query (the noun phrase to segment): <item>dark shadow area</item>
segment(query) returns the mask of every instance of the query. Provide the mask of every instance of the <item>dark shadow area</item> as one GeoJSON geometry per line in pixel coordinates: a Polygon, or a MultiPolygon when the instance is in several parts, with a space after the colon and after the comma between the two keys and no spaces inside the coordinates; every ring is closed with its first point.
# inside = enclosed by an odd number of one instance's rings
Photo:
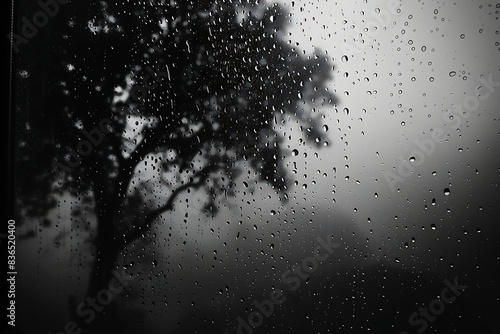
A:
{"type": "MultiPolygon", "coordinates": [[[[406,331],[410,333],[468,333],[481,327],[493,331],[496,325],[497,290],[492,268],[486,261],[481,269],[473,271],[469,268],[451,269],[447,272],[423,272],[398,268],[383,261],[375,260],[378,250],[372,248],[352,220],[340,213],[333,214],[320,208],[302,218],[306,221],[312,218],[315,227],[310,234],[299,232],[283,250],[267,251],[264,256],[258,252],[269,239],[261,241],[248,235],[245,245],[235,242],[240,248],[238,253],[228,257],[252,258],[243,269],[232,266],[224,259],[224,269],[213,270],[201,268],[204,278],[194,278],[204,286],[202,290],[183,291],[180,295],[187,296],[192,291],[194,304],[183,308],[175,327],[175,333],[301,333],[305,332],[322,333],[398,333],[406,331]],[[306,258],[311,256],[318,236],[326,239],[326,235],[332,235],[332,239],[341,245],[305,279],[283,282],[282,274],[303,263],[306,258]],[[279,305],[274,304],[271,313],[268,302],[272,291],[281,291],[284,301],[279,305]],[[249,324],[249,315],[257,311],[261,316],[254,315],[255,328],[242,326],[238,318],[249,324]],[[445,298],[457,297],[450,303],[444,303],[442,311],[438,305],[443,289],[449,289],[444,293],[445,298]],[[454,295],[445,279],[454,287],[455,276],[459,285],[468,287],[454,295]],[[420,314],[420,307],[426,308],[431,320],[420,314]],[[281,263],[278,254],[288,254],[281,263]],[[408,319],[416,312],[412,324],[408,319]],[[431,308],[440,314],[433,315],[431,308]],[[213,287],[211,277],[215,277],[213,287]],[[291,288],[298,282],[296,289],[291,288]],[[262,306],[257,307],[254,302],[262,306]]],[[[287,278],[301,278],[292,272],[287,278]]],[[[280,225],[279,220],[272,220],[271,224],[280,225]]],[[[165,309],[165,315],[170,313],[165,309]]]]}
{"type": "MultiPolygon", "coordinates": [[[[90,266],[89,281],[86,285],[86,272],[83,268],[78,283],[80,291],[85,285],[87,298],[111,298],[103,290],[109,291],[124,254],[134,254],[163,213],[172,211],[179,195],[202,189],[209,195],[204,207],[213,215],[217,214],[219,199],[234,196],[235,178],[249,166],[261,181],[268,184],[286,201],[287,178],[283,160],[290,153],[282,147],[283,133],[277,127],[292,124],[302,126],[305,141],[317,148],[328,144],[319,122],[320,108],[335,105],[335,96],[325,88],[334,67],[328,58],[318,50],[312,55],[302,54],[283,37],[289,20],[283,7],[239,2],[128,2],[119,4],[103,1],[40,4],[21,0],[17,5],[14,47],[17,51],[16,88],[16,200],[18,220],[28,232],[23,238],[36,237],[46,229],[55,229],[54,247],[82,249],[73,256],[78,267],[90,266]],[[71,210],[65,219],[55,218],[51,212],[64,210],[61,203],[67,203],[71,210]],[[68,229],[83,237],[83,242],[75,245],[68,238],[68,229]],[[82,258],[83,249],[90,255],[82,258]]],[[[101,311],[102,304],[94,307],[102,316],[95,317],[81,305],[81,297],[76,295],[68,299],[70,315],[77,325],[82,316],[89,320],[85,331],[95,333],[125,331],[119,324],[121,306],[114,299],[101,311]]],[[[52,328],[64,328],[65,321],[61,315],[61,322],[52,328]]]]}
{"type": "MultiPolygon", "coordinates": [[[[304,145],[317,151],[332,144],[323,128],[322,113],[337,104],[337,96],[327,89],[334,70],[332,58],[320,49],[311,54],[302,51],[287,35],[291,18],[285,7],[248,1],[131,1],[120,3],[108,1],[74,1],[45,8],[35,1],[19,0],[16,9],[16,69],[14,81],[16,97],[15,156],[16,219],[19,224],[18,241],[36,251],[19,250],[20,261],[38,280],[24,274],[20,286],[31,287],[19,292],[19,327],[29,333],[71,332],[92,333],[238,333],[238,316],[248,323],[248,315],[256,310],[255,302],[267,301],[274,290],[286,297],[254,330],[247,326],[241,333],[417,333],[425,321],[414,327],[407,319],[422,306],[427,307],[456,276],[467,288],[433,320],[428,322],[424,333],[469,333],[479,328],[493,331],[499,299],[494,269],[498,262],[498,242],[483,242],[498,239],[498,229],[489,229],[489,238],[460,241],[465,222],[447,225],[437,237],[429,226],[421,239],[444,241],[442,248],[424,258],[413,255],[432,252],[421,242],[402,251],[405,240],[383,233],[384,240],[375,240],[349,215],[333,210],[335,203],[310,199],[294,192],[300,184],[291,174],[301,169],[285,163],[290,155],[314,166],[314,160],[306,157],[304,145]],[[251,210],[259,189],[273,194],[284,209],[251,210]],[[442,254],[446,261],[465,244],[470,247],[448,271],[436,265],[442,254]],[[397,252],[409,258],[404,264],[424,263],[425,270],[397,266],[397,252]],[[301,152],[283,143],[299,128],[301,152]],[[212,224],[206,236],[186,227],[192,224],[204,232],[204,224],[212,224]],[[31,23],[37,12],[45,12],[46,23],[31,23]],[[328,255],[321,263],[305,262],[317,255],[319,245],[322,256],[328,255]],[[329,236],[338,245],[330,253],[324,244],[329,236]],[[290,273],[297,265],[310,274],[290,273]],[[206,214],[196,221],[194,211],[206,214]],[[386,245],[382,251],[372,244],[386,245]]],[[[467,213],[479,219],[494,215],[493,198],[467,200],[474,207],[484,205],[481,214],[467,213]]],[[[393,235],[412,239],[406,227],[418,224],[411,219],[389,226],[393,235]]],[[[338,167],[348,168],[347,156],[324,158],[341,160],[338,167]]],[[[457,209],[457,218],[474,220],[457,209]]],[[[480,223],[475,221],[466,228],[475,231],[480,223]]],[[[434,216],[435,220],[420,224],[433,225],[443,217],[434,216]]],[[[329,183],[336,178],[328,165],[329,183]]]]}

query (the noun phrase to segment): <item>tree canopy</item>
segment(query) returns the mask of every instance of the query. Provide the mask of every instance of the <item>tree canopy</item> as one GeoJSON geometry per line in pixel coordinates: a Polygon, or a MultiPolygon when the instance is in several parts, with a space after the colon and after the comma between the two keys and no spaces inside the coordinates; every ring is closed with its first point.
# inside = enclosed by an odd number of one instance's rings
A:
{"type": "Polygon", "coordinates": [[[231,194],[235,178],[244,166],[248,166],[285,198],[288,185],[283,160],[288,152],[282,147],[283,132],[278,129],[293,121],[301,128],[306,141],[316,146],[325,145],[327,139],[319,124],[319,108],[335,104],[335,96],[326,88],[334,66],[319,49],[312,55],[302,52],[287,39],[287,27],[291,19],[285,8],[277,4],[262,4],[244,1],[142,1],[119,3],[104,1],[88,1],[62,4],[58,12],[30,43],[21,46],[19,64],[28,70],[30,81],[19,75],[17,130],[19,141],[16,150],[18,206],[26,214],[40,216],[56,205],[51,194],[70,192],[95,205],[97,217],[102,220],[104,211],[113,211],[113,239],[120,238],[119,245],[124,246],[142,234],[161,213],[171,209],[178,194],[192,188],[202,188],[210,194],[208,207],[214,209],[218,195],[231,194]],[[141,203],[138,218],[132,226],[120,226],[120,217],[131,213],[125,208],[132,203],[141,203]]]}

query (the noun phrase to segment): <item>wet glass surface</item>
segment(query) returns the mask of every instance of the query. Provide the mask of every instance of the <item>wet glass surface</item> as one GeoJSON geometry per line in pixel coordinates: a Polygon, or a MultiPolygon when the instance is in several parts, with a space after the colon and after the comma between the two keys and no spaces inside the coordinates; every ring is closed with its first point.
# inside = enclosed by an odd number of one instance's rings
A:
{"type": "Polygon", "coordinates": [[[400,333],[446,333],[497,332],[500,301],[498,282],[499,251],[500,107],[500,3],[484,1],[429,2],[405,1],[162,1],[111,1],[19,0],[14,5],[13,64],[13,149],[16,252],[15,257],[15,326],[24,333],[400,333]]]}

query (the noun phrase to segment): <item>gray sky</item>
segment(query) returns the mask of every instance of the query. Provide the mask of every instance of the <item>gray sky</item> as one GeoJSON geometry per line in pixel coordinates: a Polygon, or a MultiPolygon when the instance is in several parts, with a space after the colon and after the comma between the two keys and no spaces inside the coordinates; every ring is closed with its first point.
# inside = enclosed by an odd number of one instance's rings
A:
{"type": "Polygon", "coordinates": [[[289,175],[299,184],[292,189],[290,202],[283,207],[267,187],[251,196],[252,203],[241,210],[225,210],[213,221],[189,224],[180,228],[190,236],[199,231],[222,228],[220,222],[267,218],[272,209],[289,214],[294,210],[319,208],[332,214],[341,213],[351,220],[364,235],[370,238],[370,244],[375,250],[381,247],[380,258],[395,264],[394,258],[411,255],[397,250],[414,236],[418,246],[411,253],[428,253],[428,247],[456,255],[454,247],[439,247],[440,242],[429,231],[439,232],[442,237],[452,230],[474,232],[479,222],[467,227],[462,220],[478,213],[479,201],[487,208],[490,202],[482,200],[482,194],[498,175],[499,94],[496,90],[486,99],[455,129],[458,116],[451,122],[444,122],[443,115],[446,109],[463,102],[480,84],[478,76],[492,74],[494,81],[500,81],[498,9],[486,2],[469,1],[426,3],[409,1],[400,7],[401,13],[392,14],[390,22],[359,54],[347,54],[348,60],[342,61],[343,53],[339,46],[345,41],[351,43],[357,32],[373,21],[377,6],[383,12],[387,7],[362,1],[296,1],[292,9],[289,1],[284,3],[292,12],[292,23],[289,38],[310,53],[316,46],[327,52],[335,66],[334,78],[330,86],[341,100],[335,109],[323,110],[332,145],[317,152],[301,144],[301,133],[292,128],[292,138],[284,143],[290,149],[299,149],[299,155],[288,159],[291,172],[296,163],[296,172],[289,175]],[[396,186],[401,192],[392,192],[385,178],[385,171],[396,173],[399,154],[407,160],[415,149],[420,150],[414,141],[431,140],[432,130],[443,129],[445,140],[435,144],[434,152],[419,159],[420,167],[396,186]],[[443,195],[446,188],[450,189],[450,195],[443,195]]]}
{"type": "MultiPolygon", "coordinates": [[[[300,155],[287,158],[290,177],[299,184],[291,189],[289,202],[283,206],[268,185],[256,184],[254,195],[243,195],[243,186],[232,206],[224,207],[217,217],[208,220],[202,213],[189,210],[188,224],[182,221],[186,212],[181,203],[157,230],[157,240],[170,239],[167,251],[161,242],[152,249],[166,254],[171,266],[198,252],[211,256],[215,249],[219,254],[227,249],[223,242],[254,250],[275,243],[280,246],[269,254],[292,253],[301,239],[306,244],[313,243],[317,234],[337,233],[340,238],[353,237],[354,242],[364,242],[368,248],[351,254],[367,253],[373,261],[382,261],[403,268],[446,270],[451,264],[471,267],[480,249],[478,236],[497,231],[492,207],[497,200],[499,175],[500,93],[498,88],[480,103],[455,130],[458,114],[452,123],[443,120],[445,110],[473,95],[480,83],[479,76],[491,74],[494,81],[500,81],[499,12],[498,4],[485,1],[404,1],[398,14],[391,14],[389,23],[373,33],[376,37],[365,42],[359,53],[345,54],[341,47],[344,42],[354,46],[354,39],[374,18],[374,13],[387,11],[387,1],[296,1],[292,9],[290,1],[282,1],[292,13],[289,39],[309,54],[318,46],[334,61],[335,73],[329,88],[341,99],[335,108],[322,110],[331,145],[318,151],[304,146],[299,129],[285,129],[292,137],[284,143],[289,149],[297,149],[300,155]],[[416,159],[422,165],[395,187],[401,191],[392,191],[386,181],[384,171],[396,173],[399,154],[407,160],[418,147],[414,140],[430,140],[435,129],[442,129],[444,140],[436,143],[434,153],[416,159]]],[[[39,266],[63,267],[69,272],[83,273],[82,269],[67,267],[69,251],[57,250],[56,261],[44,259],[39,266]]],[[[46,230],[41,242],[31,241],[33,248],[26,246],[25,252],[35,252],[42,244],[49,245],[51,232],[46,230]]],[[[62,220],[69,218],[67,209],[62,206],[54,215],[62,220]]],[[[48,281],[56,271],[42,270],[48,281]]],[[[260,267],[261,263],[253,263],[248,270],[260,267]]],[[[189,269],[178,274],[188,275],[189,269]]],[[[62,305],[65,299],[62,295],[59,301],[62,305]]]]}

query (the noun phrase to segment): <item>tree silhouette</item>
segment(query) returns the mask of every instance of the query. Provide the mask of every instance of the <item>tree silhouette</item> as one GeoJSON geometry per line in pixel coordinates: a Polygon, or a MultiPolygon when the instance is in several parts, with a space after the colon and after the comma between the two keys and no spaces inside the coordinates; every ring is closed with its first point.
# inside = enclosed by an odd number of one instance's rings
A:
{"type": "MultiPolygon", "coordinates": [[[[119,3],[104,1],[80,1],[61,5],[58,14],[28,43],[19,45],[17,91],[16,199],[20,214],[32,217],[41,217],[56,205],[54,195],[70,193],[93,208],[97,222],[91,236],[94,257],[88,291],[90,297],[107,285],[123,249],[141,240],[161,216],[174,208],[174,204],[180,193],[201,190],[208,194],[207,208],[216,214],[219,198],[234,195],[235,178],[243,168],[250,168],[286,200],[287,180],[283,161],[288,152],[282,147],[283,133],[278,128],[295,123],[301,129],[307,142],[318,147],[328,144],[319,122],[319,108],[335,104],[335,97],[326,87],[333,68],[328,58],[317,49],[313,55],[302,54],[285,35],[290,16],[283,7],[244,1],[207,1],[187,2],[143,1],[119,3]]],[[[37,6],[21,2],[20,7],[33,8],[37,6]]],[[[17,30],[22,30],[22,22],[17,22],[17,30]]]]}

